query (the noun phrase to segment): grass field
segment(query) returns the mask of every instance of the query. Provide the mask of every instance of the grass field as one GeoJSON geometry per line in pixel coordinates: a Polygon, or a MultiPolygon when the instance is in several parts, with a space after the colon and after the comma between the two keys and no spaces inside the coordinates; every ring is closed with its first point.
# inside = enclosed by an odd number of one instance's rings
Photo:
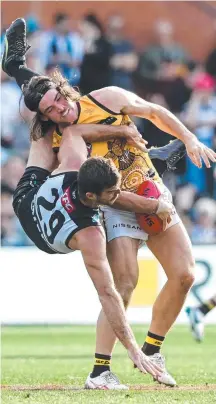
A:
{"type": "MultiPolygon", "coordinates": [[[[216,403],[216,327],[206,327],[206,337],[203,344],[198,344],[193,341],[187,327],[179,326],[173,329],[167,338],[163,351],[166,356],[168,368],[177,380],[179,387],[175,388],[162,387],[154,383],[148,375],[143,375],[134,369],[124,349],[118,344],[115,350],[112,369],[118,375],[122,382],[130,385],[130,390],[125,392],[93,391],[84,391],[83,386],[87,375],[91,370],[93,361],[95,330],[93,326],[47,326],[35,327],[2,327],[2,403],[21,404],[66,404],[70,403],[77,404],[121,404],[125,403],[148,404],[158,403],[162,404],[179,403],[189,404],[216,403]]],[[[142,343],[146,330],[139,326],[133,327],[138,343],[142,343]]]]}

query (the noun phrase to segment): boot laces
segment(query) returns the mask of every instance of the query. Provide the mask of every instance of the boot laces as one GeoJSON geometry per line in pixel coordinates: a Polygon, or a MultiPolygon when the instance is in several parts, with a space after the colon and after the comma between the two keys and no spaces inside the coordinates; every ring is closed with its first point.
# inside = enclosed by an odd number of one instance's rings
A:
{"type": "Polygon", "coordinates": [[[111,372],[110,372],[105,375],[104,376],[107,382],[111,382],[111,383],[116,385],[121,383],[119,381],[119,380],[116,375],[115,375],[111,372]]]}
{"type": "Polygon", "coordinates": [[[26,52],[27,52],[30,47],[31,46],[27,44],[24,38],[24,34],[20,34],[19,36],[15,35],[12,35],[15,37],[10,38],[11,45],[10,46],[10,50],[17,56],[24,56],[26,52]]]}

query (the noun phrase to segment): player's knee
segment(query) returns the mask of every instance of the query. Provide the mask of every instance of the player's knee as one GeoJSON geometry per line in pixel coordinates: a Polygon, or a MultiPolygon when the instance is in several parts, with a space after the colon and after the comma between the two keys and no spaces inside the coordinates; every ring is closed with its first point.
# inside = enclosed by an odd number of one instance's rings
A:
{"type": "Polygon", "coordinates": [[[195,280],[195,277],[193,272],[194,266],[190,266],[185,272],[181,274],[180,279],[180,285],[182,290],[186,293],[189,291],[193,284],[195,280]]]}
{"type": "Polygon", "coordinates": [[[138,281],[132,278],[133,279],[127,279],[121,282],[121,283],[117,288],[121,296],[124,303],[125,307],[127,307],[129,303],[133,292],[136,286],[137,282],[138,281]]]}
{"type": "Polygon", "coordinates": [[[170,281],[174,282],[173,287],[175,283],[175,288],[179,290],[179,292],[187,294],[186,293],[189,291],[193,284],[195,279],[194,272],[195,266],[195,262],[193,257],[190,255],[182,257],[182,260],[177,261],[172,267],[172,273],[171,277],[168,277],[170,281]]]}

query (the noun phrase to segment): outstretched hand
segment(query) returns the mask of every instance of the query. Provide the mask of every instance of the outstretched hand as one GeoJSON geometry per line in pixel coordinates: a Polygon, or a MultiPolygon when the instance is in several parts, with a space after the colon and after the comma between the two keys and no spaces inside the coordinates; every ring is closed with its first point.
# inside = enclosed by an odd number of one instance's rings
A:
{"type": "Polygon", "coordinates": [[[210,162],[216,162],[216,154],[213,150],[206,146],[195,137],[193,138],[188,140],[185,144],[187,153],[192,162],[199,168],[203,167],[202,166],[202,159],[207,168],[210,168],[211,165],[210,162]]]}

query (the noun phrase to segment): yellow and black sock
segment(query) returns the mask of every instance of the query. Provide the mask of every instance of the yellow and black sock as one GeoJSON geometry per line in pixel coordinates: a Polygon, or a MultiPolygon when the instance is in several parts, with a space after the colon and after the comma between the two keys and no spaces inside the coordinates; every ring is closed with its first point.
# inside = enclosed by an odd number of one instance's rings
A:
{"type": "Polygon", "coordinates": [[[160,349],[165,338],[165,337],[160,336],[152,333],[149,331],[148,332],[143,347],[141,348],[144,353],[148,356],[155,354],[160,352],[160,349]]]}
{"type": "Polygon", "coordinates": [[[107,355],[99,354],[95,353],[95,361],[93,370],[91,374],[91,378],[92,376],[93,378],[98,376],[102,373],[106,371],[110,371],[110,368],[111,356],[107,355]]]}
{"type": "Polygon", "coordinates": [[[198,311],[199,310],[205,315],[209,312],[215,307],[216,307],[216,298],[211,298],[211,299],[205,302],[200,306],[198,307],[198,311]]]}

